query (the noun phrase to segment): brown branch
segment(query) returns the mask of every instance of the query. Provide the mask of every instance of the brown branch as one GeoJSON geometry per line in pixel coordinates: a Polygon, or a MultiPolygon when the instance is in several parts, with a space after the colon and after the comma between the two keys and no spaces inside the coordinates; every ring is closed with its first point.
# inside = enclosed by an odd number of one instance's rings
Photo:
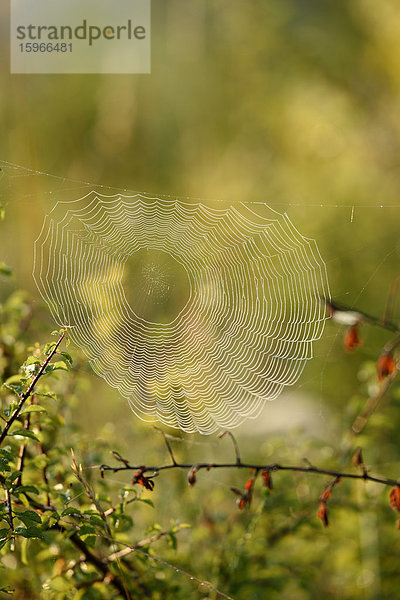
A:
{"type": "MultiPolygon", "coordinates": [[[[335,313],[347,313],[354,318],[355,328],[360,323],[365,322],[370,324],[390,331],[395,334],[385,345],[377,362],[378,380],[380,380],[380,385],[378,391],[367,399],[367,402],[355,419],[352,426],[352,433],[358,435],[364,429],[367,424],[369,419],[376,409],[391,385],[396,376],[398,368],[393,358],[393,354],[400,344],[400,327],[395,322],[388,320],[393,307],[393,300],[400,282],[399,276],[392,285],[390,289],[390,293],[383,318],[378,318],[370,314],[329,299],[321,297],[331,315],[335,319],[335,313]]],[[[348,349],[352,350],[355,348],[348,346],[348,349]]]]}
{"type": "MultiPolygon", "coordinates": [[[[286,471],[310,473],[329,476],[334,478],[338,478],[371,481],[380,484],[390,486],[395,486],[399,485],[399,480],[373,476],[367,473],[359,474],[338,471],[320,468],[313,466],[282,465],[278,463],[262,464],[254,464],[241,462],[225,463],[216,463],[204,462],[195,464],[196,471],[203,469],[209,470],[218,468],[227,469],[244,469],[258,471],[267,471],[271,472],[286,471]]],[[[100,468],[102,472],[109,471],[114,472],[136,470],[140,469],[144,473],[158,474],[159,472],[172,469],[191,469],[194,465],[190,463],[176,463],[172,464],[149,466],[134,466],[129,464],[114,467],[103,464],[100,468]]]]}
{"type": "MultiPolygon", "coordinates": [[[[170,535],[170,531],[161,531],[161,532],[143,539],[134,545],[123,549],[118,552],[115,552],[108,556],[106,560],[109,562],[124,557],[133,552],[143,547],[151,544],[166,536],[170,535]]],[[[177,531],[182,529],[182,525],[177,525],[177,531]]]]}
{"type": "Polygon", "coordinates": [[[106,535],[99,534],[99,537],[101,537],[107,541],[112,542],[127,549],[131,549],[136,552],[150,559],[155,562],[164,566],[172,569],[177,573],[183,575],[189,579],[196,582],[203,587],[228,600],[234,600],[232,597],[218,589],[211,584],[207,581],[199,579],[194,575],[154,555],[150,555],[145,551],[140,548],[134,547],[126,543],[119,540],[111,539],[105,536],[106,535]]]}
{"type": "MultiPolygon", "coordinates": [[[[111,506],[110,508],[104,511],[104,515],[107,517],[114,513],[118,508],[118,506],[111,506]]],[[[125,506],[126,505],[130,504],[138,500],[138,496],[136,493],[136,495],[125,502],[125,506]]]]}
{"type": "Polygon", "coordinates": [[[393,311],[394,303],[395,299],[398,289],[400,281],[400,276],[398,276],[391,284],[389,289],[384,316],[384,321],[388,320],[393,311]]]}
{"type": "Polygon", "coordinates": [[[387,320],[386,316],[382,318],[375,317],[375,316],[355,308],[349,306],[345,304],[322,297],[320,298],[326,305],[330,309],[334,312],[336,311],[343,312],[354,312],[361,316],[361,320],[367,322],[372,325],[385,329],[393,333],[400,334],[400,326],[392,321],[387,320]]]}
{"type": "Polygon", "coordinates": [[[392,353],[400,344],[400,334],[398,334],[392,339],[388,341],[385,345],[383,349],[384,352],[388,353],[392,353]]]}
{"type": "MultiPolygon", "coordinates": [[[[125,590],[124,585],[117,576],[110,573],[107,557],[100,557],[89,549],[83,540],[80,539],[78,533],[74,532],[69,538],[74,545],[81,551],[86,561],[90,563],[101,572],[105,581],[107,576],[108,583],[114,587],[126,598],[130,598],[129,591],[125,590]],[[107,574],[103,574],[106,568],[107,574]]],[[[206,581],[202,580],[174,565],[154,555],[147,552],[140,547],[140,541],[135,547],[128,544],[103,534],[99,533],[97,535],[106,541],[111,544],[118,545],[137,553],[180,574],[212,591],[217,595],[230,600],[234,600],[230,596],[219,590],[206,581]]],[[[36,501],[28,494],[24,493],[31,505],[35,507],[39,514],[45,511],[49,510],[53,512],[59,512],[54,506],[46,506],[41,504],[36,501]]],[[[65,527],[61,523],[57,522],[50,527],[49,530],[55,530],[64,533],[69,534],[70,530],[65,527]]],[[[142,582],[135,580],[136,585],[148,596],[148,590],[142,582]]],[[[130,570],[132,567],[131,563],[126,563],[123,556],[124,563],[130,570]]],[[[17,506],[25,507],[25,505],[15,502],[17,506]]],[[[68,523],[76,528],[77,525],[68,523]]],[[[76,516],[83,516],[77,514],[76,516]]]]}
{"type": "Polygon", "coordinates": [[[357,435],[361,433],[367,424],[369,419],[379,405],[382,399],[388,390],[392,383],[396,373],[394,373],[386,378],[381,384],[378,389],[377,393],[369,397],[360,413],[356,417],[352,425],[352,432],[357,435]]]}
{"type": "Polygon", "coordinates": [[[8,419],[4,428],[0,434],[0,446],[8,434],[8,433],[12,425],[18,417],[27,399],[31,396],[38,381],[44,373],[47,366],[56,352],[66,334],[67,333],[63,332],[59,339],[55,344],[53,348],[45,360],[42,364],[38,372],[34,378],[26,391],[22,395],[18,395],[19,397],[19,401],[17,406],[10,418],[8,419]]]}
{"type": "MultiPolygon", "coordinates": [[[[83,540],[82,541],[77,533],[72,533],[69,538],[76,548],[80,550],[87,562],[91,564],[102,574],[103,580],[107,578],[108,583],[114,587],[124,598],[129,599],[131,598],[130,594],[125,588],[124,584],[120,581],[118,577],[110,573],[106,560],[98,556],[90,550],[83,540]]],[[[63,533],[70,533],[63,525],[57,523],[52,526],[52,529],[55,529],[63,533]]]]}

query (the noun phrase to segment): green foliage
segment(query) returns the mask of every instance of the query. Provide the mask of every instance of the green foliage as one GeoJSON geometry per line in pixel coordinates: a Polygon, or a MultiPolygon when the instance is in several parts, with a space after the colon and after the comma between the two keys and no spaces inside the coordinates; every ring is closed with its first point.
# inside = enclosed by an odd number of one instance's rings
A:
{"type": "MultiPolygon", "coordinates": [[[[0,504],[0,564],[3,568],[0,592],[16,597],[94,599],[125,598],[141,598],[143,591],[150,598],[160,598],[160,586],[152,584],[152,546],[163,538],[169,539],[170,547],[176,550],[181,525],[175,523],[165,530],[155,524],[147,531],[144,540],[135,540],[133,512],[152,510],[153,502],[142,495],[141,485],[124,485],[119,491],[98,473],[92,485],[92,472],[89,465],[84,468],[75,461],[70,449],[73,445],[78,456],[87,453],[85,438],[71,422],[71,399],[80,379],[74,369],[72,356],[57,345],[66,330],[55,332],[59,340],[43,345],[36,344],[28,357],[23,360],[19,372],[9,375],[22,351],[22,329],[18,329],[18,319],[25,313],[24,306],[11,297],[1,310],[3,316],[0,340],[2,356],[3,384],[0,391],[0,415],[3,425],[17,415],[0,447],[0,481],[4,496],[0,504]],[[127,551],[119,558],[120,542],[127,551]]],[[[90,455],[95,456],[97,464],[107,458],[105,443],[93,443],[90,455]]],[[[171,585],[163,580],[166,598],[171,585]]]]}
{"type": "MultiPolygon", "coordinates": [[[[0,504],[0,564],[3,595],[45,599],[78,599],[140,598],[185,600],[189,597],[215,598],[219,595],[208,587],[206,581],[236,599],[263,600],[267,589],[269,598],[318,599],[323,591],[327,598],[363,599],[365,588],[375,589],[365,565],[373,572],[376,549],[368,548],[358,534],[360,518],[367,537],[379,525],[383,556],[397,540],[393,514],[383,490],[363,481],[352,485],[346,480],[337,485],[309,479],[299,473],[274,473],[272,479],[242,472],[214,474],[192,468],[189,487],[183,475],[166,472],[157,479],[154,493],[140,470],[129,482],[115,481],[106,470],[101,477],[99,465],[109,462],[111,450],[117,465],[125,464],[115,439],[89,438],[74,422],[74,398],[82,393],[82,371],[74,365],[73,357],[57,345],[65,330],[59,331],[55,343],[25,347],[21,325],[30,312],[22,294],[15,295],[2,308],[1,348],[3,383],[0,393],[2,428],[17,414],[0,448],[0,481],[3,492],[0,504]],[[324,531],[316,517],[319,497],[329,509],[331,527],[324,531]],[[185,536],[186,522],[194,526],[185,536]],[[21,368],[12,370],[18,356],[21,368]],[[334,579],[337,572],[343,573],[343,580],[334,579]],[[34,393],[27,394],[35,381],[34,393]],[[169,525],[161,525],[169,516],[169,525]],[[170,518],[175,512],[180,520],[170,518]]],[[[366,453],[378,451],[377,458],[395,457],[399,419],[394,409],[377,415],[371,427],[358,438],[366,453]]],[[[334,468],[340,454],[337,439],[331,444],[307,437],[300,443],[305,454],[326,468],[334,468]]],[[[344,421],[345,428],[349,427],[365,402],[367,389],[376,385],[375,365],[369,360],[360,371],[361,392],[349,401],[344,421]]],[[[290,435],[284,440],[272,437],[258,448],[246,447],[251,461],[272,453],[281,461],[292,463],[290,435]]],[[[386,582],[397,578],[397,567],[387,562],[383,590],[391,588],[386,582]]],[[[145,460],[149,460],[148,428],[144,439],[138,431],[136,443],[144,447],[145,460]]],[[[348,468],[350,444],[344,439],[347,450],[342,453],[342,465],[348,468]]],[[[192,450],[182,446],[179,451],[185,461],[192,450]]],[[[398,477],[398,465],[395,459],[389,476],[398,477]]],[[[397,387],[393,394],[394,401],[399,393],[397,387]]]]}

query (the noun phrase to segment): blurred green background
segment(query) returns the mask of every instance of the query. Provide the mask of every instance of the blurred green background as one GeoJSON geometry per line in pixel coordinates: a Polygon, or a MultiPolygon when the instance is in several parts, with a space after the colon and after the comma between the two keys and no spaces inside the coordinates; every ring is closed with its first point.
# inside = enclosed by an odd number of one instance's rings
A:
{"type": "MultiPolygon", "coordinates": [[[[26,289],[36,312],[36,331],[29,331],[32,341],[45,338],[54,326],[32,281],[32,248],[45,215],[58,199],[77,199],[94,185],[201,199],[208,203],[264,202],[279,212],[286,212],[303,235],[316,239],[327,268],[333,298],[380,316],[384,313],[389,288],[399,275],[400,173],[400,6],[397,0],[190,0],[152,0],[152,71],[150,75],[9,75],[8,2],[0,3],[1,52],[0,57],[0,159],[33,170],[29,172],[3,170],[0,190],[7,217],[0,225],[1,259],[13,269],[14,279],[1,278],[0,297],[2,301],[15,289],[26,289]]],[[[160,519],[180,518],[193,524],[177,556],[199,577],[211,578],[235,598],[391,598],[400,597],[396,580],[400,539],[383,490],[350,485],[342,499],[338,488],[332,528],[324,532],[314,520],[322,482],[292,476],[271,498],[265,512],[255,501],[253,514],[237,514],[231,492],[232,473],[223,478],[208,473],[197,490],[186,490],[183,475],[165,479],[157,506],[160,519]]],[[[256,422],[250,421],[236,431],[243,453],[255,460],[283,460],[298,464],[305,455],[314,463],[345,466],[349,427],[374,385],[374,363],[388,336],[363,327],[363,346],[355,356],[343,352],[341,328],[328,321],[323,338],[315,346],[315,358],[307,366],[299,383],[270,405],[256,422]]],[[[141,463],[166,457],[161,441],[149,425],[142,425],[130,412],[125,401],[92,374],[82,360],[80,368],[87,376],[87,389],[77,403],[76,415],[89,437],[113,438],[121,451],[141,463]]],[[[362,444],[370,468],[396,478],[400,474],[399,395],[395,388],[354,445],[362,444]]],[[[199,436],[185,436],[175,432],[180,455],[217,460],[230,456],[224,443],[199,436]]],[[[395,299],[392,318],[400,316],[395,299]]],[[[205,596],[188,587],[194,598],[205,596]]]]}

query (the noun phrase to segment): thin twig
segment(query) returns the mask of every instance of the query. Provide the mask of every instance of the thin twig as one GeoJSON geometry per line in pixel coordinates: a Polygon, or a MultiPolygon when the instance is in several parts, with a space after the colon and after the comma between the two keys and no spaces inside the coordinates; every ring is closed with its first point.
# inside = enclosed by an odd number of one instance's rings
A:
{"type": "Polygon", "coordinates": [[[321,300],[329,307],[335,311],[350,312],[356,312],[361,316],[363,320],[373,325],[378,327],[383,328],[394,333],[400,333],[400,329],[399,325],[393,322],[386,319],[386,317],[380,318],[376,317],[358,309],[353,308],[345,304],[327,299],[328,298],[321,297],[321,300]]]}
{"type": "MultiPolygon", "coordinates": [[[[108,578],[108,583],[116,589],[124,598],[129,599],[130,596],[123,583],[117,576],[110,573],[105,559],[96,555],[93,551],[91,551],[85,543],[76,532],[69,536],[70,541],[74,544],[76,548],[80,550],[84,556],[86,561],[93,565],[102,575],[103,579],[108,578]]],[[[63,525],[56,523],[51,527],[64,533],[70,533],[63,525]]]]}
{"type": "Polygon", "coordinates": [[[73,449],[71,449],[72,463],[72,469],[75,476],[83,487],[86,494],[90,499],[96,507],[102,520],[103,520],[107,533],[111,538],[111,531],[104,511],[100,503],[97,498],[95,493],[93,489],[89,484],[84,478],[82,472],[82,465],[77,463],[73,449]]]}
{"type": "Polygon", "coordinates": [[[158,427],[155,426],[154,429],[161,433],[161,434],[163,437],[170,456],[172,461],[173,465],[176,465],[177,464],[172,450],[171,445],[170,445],[166,435],[165,432],[158,427]]]}
{"type": "Polygon", "coordinates": [[[400,334],[398,335],[397,335],[386,343],[383,349],[383,352],[388,353],[392,353],[400,344],[400,334]]]}
{"type": "MultiPolygon", "coordinates": [[[[278,463],[263,464],[239,463],[213,463],[205,462],[203,463],[196,463],[196,470],[206,469],[207,470],[218,468],[229,469],[235,469],[240,468],[257,471],[267,471],[271,472],[282,471],[302,472],[357,480],[371,481],[380,484],[390,486],[395,486],[399,485],[399,480],[389,479],[391,478],[376,477],[368,474],[358,474],[320,468],[313,466],[282,465],[278,463]]],[[[162,471],[173,469],[191,469],[193,465],[190,463],[177,463],[173,464],[152,466],[135,466],[128,464],[122,467],[118,466],[114,467],[104,464],[100,467],[103,472],[108,471],[114,472],[136,470],[141,469],[142,473],[158,473],[162,471]]]]}
{"type": "Polygon", "coordinates": [[[399,276],[391,283],[388,295],[387,300],[384,316],[384,320],[387,321],[390,317],[393,311],[394,302],[399,285],[400,281],[400,276],[399,276]]]}
{"type": "MultiPolygon", "coordinates": [[[[133,546],[128,547],[123,549],[118,552],[115,552],[107,557],[107,561],[111,562],[111,561],[124,557],[138,549],[151,544],[166,536],[167,536],[171,533],[168,531],[162,531],[157,534],[148,537],[140,541],[133,546]]],[[[181,525],[177,525],[177,530],[183,529],[181,525]]]]}
{"type": "Polygon", "coordinates": [[[27,399],[31,396],[38,381],[44,373],[47,366],[56,352],[66,334],[64,331],[45,360],[42,364],[38,372],[34,378],[26,391],[21,395],[19,395],[19,401],[17,406],[13,413],[6,423],[3,430],[0,434],[0,445],[2,444],[15,420],[17,419],[27,399]]]}
{"type": "Polygon", "coordinates": [[[201,586],[228,600],[234,600],[232,597],[215,587],[207,581],[200,579],[186,571],[162,559],[154,555],[150,555],[145,551],[118,540],[107,538],[104,534],[99,534],[99,536],[110,542],[112,542],[125,548],[130,549],[168,568],[172,568],[176,572],[186,577],[191,580],[197,582],[201,586]]]}
{"type": "Polygon", "coordinates": [[[236,439],[233,434],[229,431],[226,430],[219,434],[217,435],[218,439],[222,439],[225,435],[229,435],[231,439],[233,444],[236,457],[236,464],[239,465],[241,464],[241,461],[239,449],[236,439]]]}
{"type": "Polygon", "coordinates": [[[361,411],[357,416],[354,421],[352,425],[352,432],[357,435],[361,433],[367,424],[369,419],[374,412],[377,408],[381,401],[391,385],[396,375],[396,372],[386,378],[380,385],[377,393],[369,397],[365,405],[361,411]]]}

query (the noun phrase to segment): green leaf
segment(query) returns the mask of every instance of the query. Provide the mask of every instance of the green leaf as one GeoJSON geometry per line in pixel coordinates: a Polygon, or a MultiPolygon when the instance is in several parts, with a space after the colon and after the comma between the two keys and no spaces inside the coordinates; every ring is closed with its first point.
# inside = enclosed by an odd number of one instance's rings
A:
{"type": "Polygon", "coordinates": [[[47,412],[47,409],[39,405],[31,405],[27,407],[21,412],[21,415],[32,413],[40,413],[47,412]]]}
{"type": "MultiPolygon", "coordinates": [[[[66,578],[59,575],[57,575],[49,582],[49,586],[52,591],[62,593],[66,592],[71,589],[71,585],[72,585],[66,578]]],[[[64,594],[63,597],[65,597],[64,594]]]]}
{"type": "Polygon", "coordinates": [[[0,540],[3,540],[8,539],[8,535],[10,530],[9,528],[2,528],[4,529],[0,529],[0,540]]]}
{"type": "Polygon", "coordinates": [[[8,585],[0,587],[0,592],[6,593],[9,594],[13,593],[16,590],[11,585],[8,585]]]}
{"type": "Polygon", "coordinates": [[[95,526],[99,526],[103,529],[104,529],[106,524],[105,523],[103,519],[99,516],[97,515],[93,515],[89,517],[89,522],[95,526]]]}
{"type": "Polygon", "coordinates": [[[40,391],[36,391],[35,394],[36,396],[40,396],[50,398],[54,400],[56,400],[56,394],[53,392],[40,391]]]}
{"type": "Polygon", "coordinates": [[[18,470],[14,471],[10,474],[9,474],[7,478],[10,484],[12,485],[15,480],[20,476],[22,472],[20,470],[16,471],[18,470]]]}
{"type": "Polygon", "coordinates": [[[21,375],[13,375],[6,379],[5,384],[2,385],[8,384],[10,385],[16,383],[21,383],[23,378],[21,375]]]}
{"type": "Polygon", "coordinates": [[[7,472],[11,471],[11,466],[10,468],[8,459],[1,457],[0,458],[0,471],[5,472],[5,471],[7,472]]]}
{"type": "Polygon", "coordinates": [[[61,330],[55,330],[51,332],[51,335],[56,335],[60,337],[61,337],[61,335],[65,333],[67,330],[64,328],[59,329],[61,330]]]}
{"type": "Polygon", "coordinates": [[[177,539],[174,533],[170,532],[169,531],[170,544],[173,549],[176,550],[177,546],[177,539]]]}
{"type": "Polygon", "coordinates": [[[19,527],[15,528],[15,532],[19,535],[20,535],[26,538],[39,538],[39,539],[43,538],[43,532],[38,527],[34,526],[29,526],[27,527],[19,527]]]}
{"type": "Polygon", "coordinates": [[[23,429],[18,429],[8,434],[11,436],[17,436],[29,438],[39,442],[40,441],[39,439],[32,431],[23,429]]]}
{"type": "Polygon", "coordinates": [[[29,493],[39,494],[40,493],[37,487],[36,487],[32,485],[21,485],[14,489],[14,494],[29,493]]]}
{"type": "Polygon", "coordinates": [[[32,355],[28,357],[24,364],[24,366],[28,366],[33,364],[38,365],[42,364],[41,363],[40,359],[37,357],[32,355]]]}
{"type": "Polygon", "coordinates": [[[84,524],[80,529],[79,532],[79,537],[88,545],[92,547],[95,545],[96,537],[96,532],[93,526],[84,524]]]}
{"type": "Polygon", "coordinates": [[[2,387],[10,391],[18,396],[22,393],[22,387],[18,385],[12,385],[6,382],[2,384],[2,387]]]}
{"type": "Polygon", "coordinates": [[[137,501],[148,504],[154,508],[154,504],[152,500],[147,498],[137,498],[137,501]]]}
{"type": "Polygon", "coordinates": [[[0,262],[0,274],[10,277],[13,273],[11,268],[3,262],[0,262]]]}
{"type": "Polygon", "coordinates": [[[81,536],[82,541],[84,541],[86,545],[93,548],[95,546],[96,540],[96,536],[94,535],[86,534],[88,535],[81,536]]]}
{"type": "Polygon", "coordinates": [[[0,456],[2,456],[8,460],[9,461],[13,461],[16,456],[14,452],[14,454],[8,450],[4,449],[0,449],[0,456]]]}
{"type": "Polygon", "coordinates": [[[0,511],[0,521],[6,521],[8,524],[8,521],[9,517],[7,512],[3,509],[1,510],[0,511]]]}
{"type": "Polygon", "coordinates": [[[67,363],[63,361],[58,361],[52,364],[53,368],[54,371],[59,370],[69,371],[69,367],[67,363]]]}
{"type": "Polygon", "coordinates": [[[53,342],[46,344],[44,350],[45,355],[48,356],[52,351],[56,345],[57,342],[53,342]]]}
{"type": "Polygon", "coordinates": [[[73,360],[70,354],[64,351],[60,352],[60,355],[64,357],[67,362],[71,364],[73,363],[73,360]]]}
{"type": "Polygon", "coordinates": [[[17,406],[17,403],[12,403],[3,411],[3,415],[8,419],[14,412],[17,406]]]}
{"type": "Polygon", "coordinates": [[[81,526],[79,530],[79,536],[81,537],[85,535],[94,535],[96,532],[93,526],[91,525],[85,524],[81,526]]]}
{"type": "Polygon", "coordinates": [[[15,516],[19,519],[28,527],[34,523],[36,523],[41,524],[42,522],[40,516],[35,512],[31,510],[26,510],[21,512],[17,512],[15,516]]]}
{"type": "MultiPolygon", "coordinates": [[[[7,539],[4,539],[0,540],[0,550],[2,549],[9,540],[7,539]]],[[[1,591],[2,591],[1,587],[0,590],[1,591]]]]}
{"type": "Polygon", "coordinates": [[[81,518],[81,514],[82,514],[80,510],[76,508],[70,507],[68,507],[62,511],[61,516],[62,517],[69,515],[74,517],[81,518]]]}

